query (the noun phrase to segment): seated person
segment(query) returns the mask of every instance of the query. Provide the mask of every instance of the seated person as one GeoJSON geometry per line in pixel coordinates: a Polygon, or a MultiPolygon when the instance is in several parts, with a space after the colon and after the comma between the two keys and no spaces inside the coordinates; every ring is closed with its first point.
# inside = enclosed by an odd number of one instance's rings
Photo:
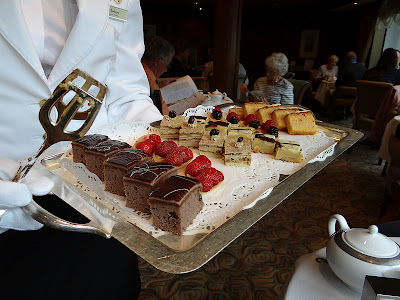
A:
{"type": "Polygon", "coordinates": [[[336,86],[342,86],[355,87],[355,81],[362,79],[367,69],[363,64],[357,63],[357,55],[354,51],[350,51],[346,53],[344,60],[344,65],[339,70],[336,83],[336,86]]]}
{"type": "Polygon", "coordinates": [[[175,44],[176,53],[171,62],[168,71],[168,77],[182,77],[188,75],[189,75],[189,71],[185,65],[189,57],[190,53],[190,48],[187,42],[180,40],[175,44]]]}
{"type": "MultiPolygon", "coordinates": [[[[167,71],[168,67],[171,62],[175,52],[173,46],[169,42],[162,38],[158,36],[151,38],[146,44],[145,51],[141,61],[146,74],[149,81],[150,88],[154,91],[159,91],[162,86],[159,86],[156,81],[157,77],[158,78],[167,71]]],[[[160,109],[163,115],[168,114],[169,110],[165,103],[161,98],[161,105],[154,104],[160,109]]],[[[163,87],[168,84],[172,81],[170,80],[163,83],[163,87]]],[[[153,101],[157,102],[154,98],[153,101]]]]}
{"type": "MultiPolygon", "coordinates": [[[[262,95],[263,95],[264,100],[270,104],[280,104],[285,105],[294,103],[294,87],[288,80],[281,77],[286,74],[288,70],[288,58],[282,53],[274,53],[265,60],[266,76],[256,80],[253,91],[256,91],[262,95]]],[[[246,84],[243,83],[240,88],[241,94],[241,99],[247,100],[247,94],[248,90],[246,84]]]]}
{"type": "Polygon", "coordinates": [[[336,55],[332,55],[328,58],[328,62],[320,67],[314,79],[316,81],[321,81],[325,79],[329,79],[329,77],[337,77],[338,71],[337,63],[339,60],[337,56],[336,55]]]}
{"type": "MultiPolygon", "coordinates": [[[[213,76],[213,67],[214,53],[214,49],[211,49],[210,52],[210,58],[212,59],[204,64],[204,68],[202,72],[202,77],[206,77],[208,79],[213,76]]],[[[238,72],[238,76],[246,79],[244,83],[247,85],[249,84],[248,78],[246,76],[246,70],[243,65],[239,62],[238,72]]]]}
{"type": "Polygon", "coordinates": [[[400,85],[400,72],[399,68],[400,58],[400,54],[398,50],[391,48],[387,48],[382,54],[380,58],[376,67],[367,70],[364,76],[364,80],[376,81],[383,82],[391,83],[394,85],[400,85]]]}

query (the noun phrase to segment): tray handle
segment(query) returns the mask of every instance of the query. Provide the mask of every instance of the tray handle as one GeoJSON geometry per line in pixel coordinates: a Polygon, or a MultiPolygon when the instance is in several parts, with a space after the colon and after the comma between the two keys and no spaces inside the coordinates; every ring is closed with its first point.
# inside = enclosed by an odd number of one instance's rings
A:
{"type": "Polygon", "coordinates": [[[23,210],[32,216],[32,218],[41,223],[45,225],[58,230],[69,231],[84,233],[89,233],[98,235],[106,238],[110,238],[111,234],[100,228],[96,227],[96,223],[92,222],[92,221],[86,224],[79,224],[70,222],[60,218],[52,214],[32,200],[27,206],[23,207],[23,210]]]}

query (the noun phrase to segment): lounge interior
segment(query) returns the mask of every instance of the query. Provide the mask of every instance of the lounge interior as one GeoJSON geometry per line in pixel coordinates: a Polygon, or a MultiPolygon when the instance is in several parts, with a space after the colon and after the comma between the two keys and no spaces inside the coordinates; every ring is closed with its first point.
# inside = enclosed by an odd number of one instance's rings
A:
{"type": "MultiPolygon", "coordinates": [[[[385,193],[384,163],[379,161],[378,148],[367,142],[368,130],[365,137],[311,179],[202,267],[190,273],[174,275],[157,270],[144,260],[139,259],[142,282],[141,299],[279,299],[282,295],[297,259],[304,255],[324,247],[328,239],[327,223],[331,214],[338,213],[346,217],[350,227],[366,228],[370,225],[380,222],[388,200],[385,193]]],[[[353,50],[357,52],[359,61],[369,67],[377,60],[372,46],[376,17],[383,2],[374,0],[354,1],[283,0],[279,1],[248,0],[241,2],[240,50],[238,59],[246,69],[251,86],[258,77],[264,76],[264,60],[270,54],[277,51],[285,53],[291,62],[290,71],[294,73],[294,79],[310,80],[310,71],[325,63],[329,55],[336,54],[341,60],[347,51],[353,50]],[[316,55],[309,57],[301,51],[303,30],[318,32],[318,49],[316,55]]],[[[209,61],[209,49],[220,45],[214,32],[215,26],[218,22],[215,6],[219,3],[228,5],[229,1],[183,1],[142,0],[145,34],[157,34],[173,42],[183,39],[190,41],[192,46],[191,62],[194,67],[209,61]]],[[[353,127],[353,115],[347,111],[345,118],[334,120],[316,110],[316,117],[323,121],[349,128],[353,127]]],[[[389,7],[395,1],[385,1],[389,7]]],[[[233,22],[229,18],[222,22],[233,22]]]]}

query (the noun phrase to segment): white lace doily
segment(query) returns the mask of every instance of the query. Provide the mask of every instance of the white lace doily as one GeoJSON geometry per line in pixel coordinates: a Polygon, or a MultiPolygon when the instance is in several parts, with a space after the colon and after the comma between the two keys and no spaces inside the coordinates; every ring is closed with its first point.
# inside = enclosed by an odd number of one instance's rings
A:
{"type": "MultiPolygon", "coordinates": [[[[240,211],[252,207],[261,199],[265,198],[279,182],[280,174],[288,175],[292,174],[308,163],[319,160],[323,160],[328,156],[332,155],[336,143],[333,139],[326,136],[324,132],[320,131],[316,135],[310,136],[290,135],[284,132],[280,132],[280,138],[299,142],[305,154],[303,162],[299,163],[286,162],[276,159],[271,155],[256,153],[252,153],[252,162],[251,167],[233,167],[224,165],[223,159],[211,158],[212,166],[221,171],[225,177],[224,181],[208,193],[203,194],[204,207],[183,235],[191,235],[199,233],[208,233],[221,225],[240,211]]],[[[150,215],[144,214],[133,209],[125,207],[125,198],[104,192],[102,183],[98,177],[90,172],[81,164],[76,164],[71,161],[71,154],[69,150],[61,162],[63,171],[61,176],[77,188],[85,190],[92,197],[104,199],[112,207],[119,210],[122,216],[153,236],[160,236],[166,233],[153,227],[150,215]]],[[[113,139],[121,140],[133,145],[138,138],[149,133],[158,133],[158,129],[143,123],[120,122],[116,124],[109,125],[99,129],[98,133],[104,134],[113,139]]],[[[183,116],[187,117],[194,115],[206,115],[212,111],[213,107],[201,106],[187,110],[183,116]]],[[[193,149],[194,157],[198,155],[198,149],[193,149]]]]}

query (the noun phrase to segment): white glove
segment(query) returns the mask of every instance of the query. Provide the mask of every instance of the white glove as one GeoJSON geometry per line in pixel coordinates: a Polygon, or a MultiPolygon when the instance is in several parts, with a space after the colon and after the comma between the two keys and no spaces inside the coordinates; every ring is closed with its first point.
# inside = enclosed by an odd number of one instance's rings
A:
{"type": "Polygon", "coordinates": [[[23,211],[21,207],[25,206],[32,201],[32,195],[40,196],[48,194],[55,184],[48,178],[41,175],[35,170],[31,170],[23,180],[21,183],[17,183],[11,182],[17,172],[20,164],[8,158],[0,158],[0,210],[6,210],[0,221],[0,234],[10,229],[21,230],[35,230],[39,229],[44,225],[34,220],[29,214],[28,214],[23,211]]]}

